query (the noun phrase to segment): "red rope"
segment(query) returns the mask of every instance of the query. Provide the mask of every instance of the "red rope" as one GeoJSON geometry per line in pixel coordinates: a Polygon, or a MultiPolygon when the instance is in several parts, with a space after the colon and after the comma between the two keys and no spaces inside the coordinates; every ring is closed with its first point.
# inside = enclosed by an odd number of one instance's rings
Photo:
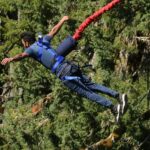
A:
{"type": "Polygon", "coordinates": [[[90,16],[83,22],[75,32],[73,36],[73,37],[75,40],[79,40],[81,37],[82,32],[83,32],[88,25],[104,13],[109,10],[113,8],[116,4],[120,2],[120,0],[113,0],[113,1],[109,3],[105,6],[100,9],[90,16]]]}

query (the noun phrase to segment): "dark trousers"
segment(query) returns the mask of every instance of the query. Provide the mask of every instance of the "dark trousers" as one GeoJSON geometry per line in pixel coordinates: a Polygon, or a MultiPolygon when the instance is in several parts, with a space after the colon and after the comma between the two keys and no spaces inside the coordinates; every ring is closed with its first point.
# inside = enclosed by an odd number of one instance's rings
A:
{"type": "Polygon", "coordinates": [[[116,98],[118,97],[119,93],[108,88],[102,85],[91,82],[88,78],[84,76],[83,75],[81,79],[69,80],[63,81],[64,85],[68,87],[70,89],[80,95],[87,98],[88,99],[98,103],[103,106],[108,107],[110,107],[112,104],[112,102],[98,94],[95,92],[99,92],[110,96],[116,98]]]}
{"type": "Polygon", "coordinates": [[[112,102],[98,94],[96,93],[99,92],[108,95],[114,98],[118,98],[119,94],[119,93],[108,88],[102,85],[94,83],[87,77],[84,75],[82,73],[78,66],[69,62],[64,62],[58,67],[56,71],[56,75],[60,78],[66,87],[67,87],[78,94],[88,99],[98,103],[103,106],[107,107],[111,107],[112,106],[112,102]],[[71,77],[75,77],[75,79],[71,79],[71,80],[64,79],[64,77],[69,77],[67,76],[71,77]]]}

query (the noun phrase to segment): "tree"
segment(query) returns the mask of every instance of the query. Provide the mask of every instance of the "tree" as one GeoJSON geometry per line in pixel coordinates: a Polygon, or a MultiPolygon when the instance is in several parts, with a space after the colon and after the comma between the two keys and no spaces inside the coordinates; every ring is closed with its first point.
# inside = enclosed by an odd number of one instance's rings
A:
{"type": "MultiPolygon", "coordinates": [[[[104,109],[95,103],[89,101],[74,94],[64,87],[54,75],[33,60],[27,58],[21,62],[13,63],[5,68],[0,65],[0,93],[3,93],[4,101],[0,106],[5,106],[4,112],[1,116],[3,126],[0,126],[0,149],[60,149],[71,150],[69,149],[77,150],[82,147],[85,147],[107,137],[113,131],[114,123],[114,118],[109,111],[104,109]],[[46,95],[51,95],[52,99],[42,105],[43,109],[38,115],[33,115],[31,109],[32,105],[38,100],[45,99],[46,95]],[[4,92],[6,82],[9,88],[7,93],[4,92]],[[8,93],[11,92],[11,97],[8,93]]],[[[143,120],[139,117],[149,108],[148,103],[149,79],[148,69],[149,51],[149,1],[147,0],[125,0],[113,9],[105,14],[98,20],[91,24],[85,31],[83,37],[80,41],[76,51],[71,54],[68,59],[74,59],[79,61],[81,66],[88,62],[92,63],[94,72],[88,69],[83,70],[88,74],[91,75],[92,79],[121,92],[126,92],[129,97],[129,108],[126,114],[122,119],[122,123],[126,128],[126,132],[119,141],[113,145],[113,149],[123,149],[138,148],[139,145],[142,149],[148,149],[150,144],[148,139],[149,129],[149,120],[143,120]]],[[[0,60],[6,55],[11,56],[22,51],[19,40],[19,34],[25,30],[30,30],[36,33],[41,32],[44,34],[64,15],[70,15],[71,19],[60,31],[53,41],[54,48],[69,34],[73,34],[75,30],[82,21],[93,12],[110,1],[102,1],[94,0],[80,1],[76,0],[72,1],[68,0],[47,0],[43,1],[39,0],[14,0],[10,1],[6,0],[0,0],[0,4],[1,8],[0,13],[1,17],[0,36],[0,60]]]]}

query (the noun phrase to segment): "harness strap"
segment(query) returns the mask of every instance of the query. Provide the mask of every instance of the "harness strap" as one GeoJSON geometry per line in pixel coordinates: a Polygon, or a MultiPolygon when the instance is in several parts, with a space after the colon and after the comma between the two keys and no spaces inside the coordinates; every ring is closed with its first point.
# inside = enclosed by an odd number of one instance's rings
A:
{"type": "Polygon", "coordinates": [[[54,57],[56,62],[54,63],[51,69],[51,70],[53,74],[56,70],[59,64],[63,62],[64,61],[64,57],[62,56],[57,55],[57,53],[49,48],[47,45],[45,45],[42,43],[38,41],[37,43],[38,47],[38,60],[41,61],[42,54],[43,48],[44,48],[50,52],[53,56],[54,57]]]}
{"type": "Polygon", "coordinates": [[[42,50],[43,48],[42,47],[38,47],[38,60],[41,61],[42,54],[42,50]]]}
{"type": "Polygon", "coordinates": [[[60,64],[63,62],[64,58],[63,56],[57,56],[55,59],[56,61],[53,66],[51,70],[52,72],[53,73],[54,73],[59,65],[60,64]]]}
{"type": "Polygon", "coordinates": [[[36,42],[38,46],[38,60],[41,61],[42,53],[43,47],[42,43],[38,41],[39,42],[36,42]]]}
{"type": "Polygon", "coordinates": [[[60,80],[79,80],[82,79],[78,76],[65,76],[60,80]]]}

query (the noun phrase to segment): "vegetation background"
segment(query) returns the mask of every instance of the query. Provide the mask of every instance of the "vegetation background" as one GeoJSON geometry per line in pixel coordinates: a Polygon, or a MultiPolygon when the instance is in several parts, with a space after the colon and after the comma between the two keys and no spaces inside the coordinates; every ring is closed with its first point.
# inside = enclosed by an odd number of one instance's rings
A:
{"type": "MultiPolygon", "coordinates": [[[[113,117],[110,112],[99,105],[84,98],[82,98],[71,92],[66,88],[62,84],[53,74],[38,63],[31,59],[25,59],[20,62],[11,63],[7,66],[0,66],[0,113],[0,149],[37,149],[60,150],[78,150],[82,147],[86,147],[106,137],[116,128],[113,117]],[[35,102],[38,106],[40,107],[34,108],[35,102]],[[39,113],[35,115],[37,109],[39,113]]],[[[110,11],[106,13],[87,28],[84,33],[82,38],[79,43],[77,49],[67,58],[70,60],[77,60],[81,66],[88,63],[92,64],[92,69],[84,68],[84,72],[92,78],[96,82],[121,92],[127,93],[129,98],[129,109],[122,119],[122,123],[126,126],[126,131],[120,140],[115,142],[112,149],[125,150],[135,149],[148,150],[150,146],[150,125],[149,116],[143,118],[142,114],[150,109],[149,79],[150,45],[150,0],[124,0],[110,11]]],[[[95,11],[109,2],[110,0],[46,0],[0,0],[0,61],[5,57],[10,57],[24,50],[21,47],[19,36],[22,31],[32,31],[37,34],[41,32],[45,34],[65,15],[70,15],[70,20],[62,28],[58,34],[54,39],[52,43],[55,49],[63,39],[68,35],[72,35],[83,20],[95,11]]],[[[114,99],[109,99],[111,100],[115,103],[114,99]]]]}

